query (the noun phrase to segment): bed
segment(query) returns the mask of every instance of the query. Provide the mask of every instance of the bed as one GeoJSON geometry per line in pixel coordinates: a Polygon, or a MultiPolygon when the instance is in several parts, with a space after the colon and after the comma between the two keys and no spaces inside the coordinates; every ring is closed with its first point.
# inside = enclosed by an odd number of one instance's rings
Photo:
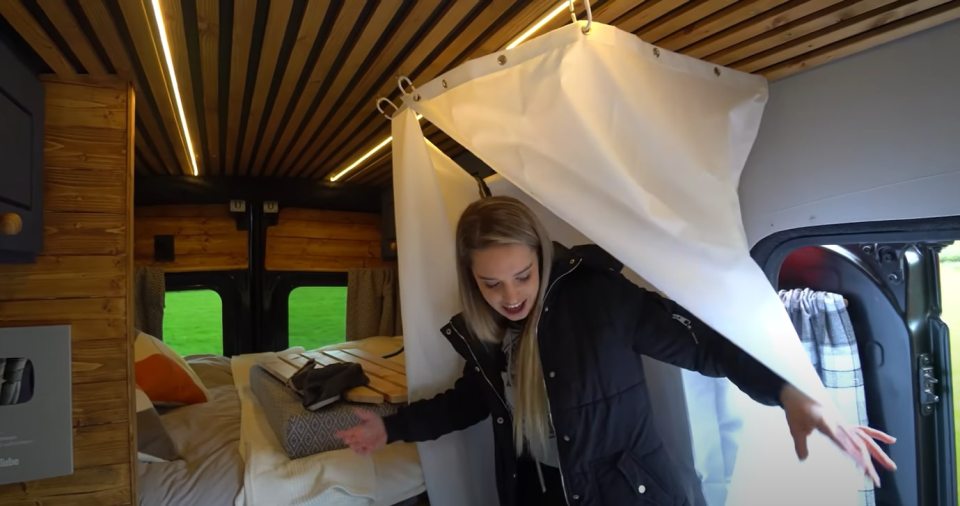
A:
{"type": "MultiPolygon", "coordinates": [[[[250,388],[250,372],[257,362],[272,354],[251,354],[232,357],[208,356],[189,357],[187,361],[210,391],[209,402],[180,407],[161,412],[160,416],[181,458],[170,462],[140,463],[138,470],[139,504],[144,505],[230,505],[245,506],[274,505],[388,506],[396,504],[418,504],[425,485],[415,444],[393,443],[371,457],[358,456],[348,449],[335,450],[293,459],[289,458],[268,422],[262,406],[250,388]]],[[[397,349],[398,338],[374,338],[367,343],[375,353],[390,348],[397,349]]],[[[351,345],[347,344],[324,349],[334,349],[351,345]]]]}

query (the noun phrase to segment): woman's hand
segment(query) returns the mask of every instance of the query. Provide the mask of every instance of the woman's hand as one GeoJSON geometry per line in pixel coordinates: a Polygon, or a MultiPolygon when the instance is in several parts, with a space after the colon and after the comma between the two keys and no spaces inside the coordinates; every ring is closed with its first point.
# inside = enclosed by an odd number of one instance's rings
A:
{"type": "Polygon", "coordinates": [[[786,384],[781,391],[780,400],[785,412],[788,424],[798,458],[803,461],[808,455],[807,438],[815,428],[828,437],[853,459],[863,472],[872,479],[876,486],[881,485],[872,458],[885,468],[892,471],[896,469],[896,465],[873,439],[892,445],[897,439],[885,433],[865,426],[845,426],[826,414],[826,410],[817,402],[804,394],[790,384],[786,384]]]}
{"type": "Polygon", "coordinates": [[[380,416],[370,411],[361,409],[354,409],[354,413],[361,421],[361,423],[351,428],[336,433],[335,435],[357,453],[361,455],[368,455],[377,450],[385,446],[387,442],[387,435],[384,423],[380,416]]]}

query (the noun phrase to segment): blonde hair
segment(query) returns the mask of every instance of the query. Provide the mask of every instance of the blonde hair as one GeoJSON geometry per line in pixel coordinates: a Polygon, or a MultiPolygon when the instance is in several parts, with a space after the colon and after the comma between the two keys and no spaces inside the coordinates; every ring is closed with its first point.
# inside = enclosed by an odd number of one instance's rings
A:
{"type": "Polygon", "coordinates": [[[519,457],[526,445],[535,454],[544,455],[549,441],[549,428],[547,398],[540,359],[537,331],[544,297],[549,280],[553,248],[545,229],[530,209],[518,200],[510,197],[497,196],[482,199],[469,205],[459,219],[456,235],[457,268],[461,299],[467,324],[475,336],[489,342],[500,342],[506,331],[507,320],[493,309],[483,298],[472,271],[472,254],[490,246],[519,244],[529,246],[537,253],[540,284],[536,299],[519,335],[519,348],[514,357],[516,379],[513,412],[513,429],[516,452],[519,457]]]}

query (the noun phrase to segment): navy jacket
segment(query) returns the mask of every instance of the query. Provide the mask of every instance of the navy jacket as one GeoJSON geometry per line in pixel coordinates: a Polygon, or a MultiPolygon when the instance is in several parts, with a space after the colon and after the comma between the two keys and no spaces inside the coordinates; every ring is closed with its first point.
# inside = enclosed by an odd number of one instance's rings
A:
{"type": "MultiPolygon", "coordinates": [[[[620,274],[622,265],[594,245],[567,250],[558,246],[538,332],[550,413],[557,440],[564,493],[569,505],[688,504],[679,489],[676,473],[653,424],[641,354],[713,377],[725,376],[761,404],[777,405],[783,380],[673,302],[634,285],[620,274]]],[[[504,359],[498,345],[485,344],[471,334],[461,314],[455,316],[441,331],[466,362],[462,375],[450,389],[430,399],[414,402],[385,419],[389,441],[422,441],[435,439],[452,431],[464,429],[491,416],[493,420],[498,490],[501,506],[516,505],[516,462],[510,411],[505,403],[501,373],[504,359]]]]}

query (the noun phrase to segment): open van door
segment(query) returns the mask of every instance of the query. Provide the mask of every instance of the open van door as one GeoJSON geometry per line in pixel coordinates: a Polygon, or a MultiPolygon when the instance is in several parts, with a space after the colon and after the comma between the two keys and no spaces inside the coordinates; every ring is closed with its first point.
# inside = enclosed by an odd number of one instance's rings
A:
{"type": "Polygon", "coordinates": [[[896,436],[899,441],[887,449],[899,467],[895,473],[879,470],[883,486],[875,491],[877,505],[930,505],[957,504],[957,479],[949,329],[944,317],[958,319],[959,315],[944,314],[942,291],[960,290],[950,264],[947,278],[941,276],[940,252],[960,235],[960,230],[937,230],[939,224],[949,228],[948,222],[931,222],[828,227],[777,234],[757,245],[753,253],[777,289],[809,288],[843,295],[859,348],[868,417],[872,426],[896,436]]]}

